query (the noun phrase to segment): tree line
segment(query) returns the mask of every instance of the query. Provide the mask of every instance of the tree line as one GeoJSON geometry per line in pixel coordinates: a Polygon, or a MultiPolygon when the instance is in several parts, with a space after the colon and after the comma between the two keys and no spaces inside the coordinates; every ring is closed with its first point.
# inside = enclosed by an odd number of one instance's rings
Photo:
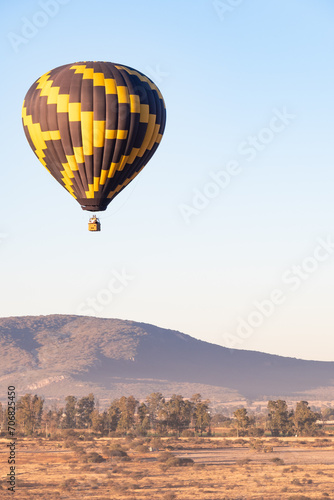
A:
{"type": "MultiPolygon", "coordinates": [[[[327,409],[322,415],[312,410],[306,401],[297,402],[295,409],[289,409],[285,400],[270,400],[265,414],[249,414],[246,408],[242,407],[235,410],[232,417],[228,417],[221,413],[212,414],[208,400],[203,400],[199,393],[188,399],[175,394],[168,399],[159,392],[155,392],[146,397],[141,403],[133,396],[124,396],[113,400],[107,409],[100,411],[98,402],[92,393],[81,398],[70,395],[65,398],[65,405],[60,408],[48,408],[44,406],[44,399],[36,395],[27,394],[18,399],[16,413],[17,431],[23,435],[43,434],[49,436],[62,429],[76,429],[89,430],[103,436],[134,434],[144,436],[150,433],[161,436],[171,433],[177,435],[210,435],[215,427],[225,428],[225,434],[232,436],[261,436],[266,433],[275,436],[309,436],[316,435],[321,431],[320,420],[334,418],[334,409],[327,409]]],[[[6,408],[0,404],[0,429],[6,433],[7,423],[6,408]]]]}
{"type": "MultiPolygon", "coordinates": [[[[210,430],[211,417],[209,407],[209,401],[203,401],[199,393],[187,400],[183,396],[175,394],[167,400],[160,392],[150,394],[142,403],[136,400],[134,396],[124,397],[114,399],[106,410],[100,412],[97,403],[93,394],[80,398],[70,395],[65,398],[65,406],[59,409],[55,408],[51,409],[44,408],[44,399],[36,395],[26,394],[18,400],[16,413],[17,431],[25,435],[31,435],[41,432],[48,434],[53,433],[58,429],[88,429],[101,435],[122,434],[134,432],[138,435],[145,435],[150,432],[162,435],[172,432],[179,435],[184,431],[191,428],[200,435],[210,430]]],[[[2,430],[6,428],[6,410],[0,406],[0,422],[2,430]]]]}
{"type": "Polygon", "coordinates": [[[256,419],[249,416],[246,408],[241,408],[236,410],[233,415],[237,426],[238,435],[263,435],[265,430],[269,431],[272,436],[313,436],[319,434],[321,427],[318,422],[324,420],[324,416],[320,413],[312,411],[307,401],[301,401],[297,403],[295,409],[289,409],[285,400],[270,400],[267,407],[268,411],[266,421],[264,427],[256,427],[256,419]]]}

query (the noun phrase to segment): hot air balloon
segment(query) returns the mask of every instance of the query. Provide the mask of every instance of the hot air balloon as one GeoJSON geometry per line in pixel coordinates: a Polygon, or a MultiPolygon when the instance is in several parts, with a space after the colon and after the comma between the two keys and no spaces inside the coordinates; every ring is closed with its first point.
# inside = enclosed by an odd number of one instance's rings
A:
{"type": "MultiPolygon", "coordinates": [[[[44,74],[29,89],[24,100],[22,114],[24,130],[28,141],[36,156],[54,178],[74,197],[84,210],[95,212],[104,211],[112,200],[134,179],[151,158],[161,141],[166,121],[166,112],[163,98],[159,90],[151,80],[139,71],[123,65],[106,62],[78,62],[58,67],[44,74]]],[[[89,223],[89,230],[96,231],[100,230],[100,222],[94,214],[89,223]]]]}

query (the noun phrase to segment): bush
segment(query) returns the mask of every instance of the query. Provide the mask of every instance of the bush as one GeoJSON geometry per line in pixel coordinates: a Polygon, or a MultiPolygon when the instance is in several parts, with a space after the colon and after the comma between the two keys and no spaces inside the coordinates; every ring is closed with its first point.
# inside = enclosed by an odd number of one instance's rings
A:
{"type": "Polygon", "coordinates": [[[159,449],[164,447],[162,440],[159,438],[152,438],[149,443],[152,448],[155,449],[159,450],[159,449]]]}
{"type": "Polygon", "coordinates": [[[284,465],[284,460],[278,457],[275,457],[271,459],[269,460],[277,465],[284,465]]]}
{"type": "Polygon", "coordinates": [[[180,466],[180,461],[181,459],[177,457],[173,456],[174,457],[167,458],[169,459],[165,462],[168,467],[175,467],[180,466]]]}
{"type": "Polygon", "coordinates": [[[251,441],[249,445],[251,449],[254,449],[256,451],[263,451],[263,444],[261,440],[253,440],[255,441],[251,441]]]}
{"type": "Polygon", "coordinates": [[[85,461],[89,463],[101,463],[106,461],[106,460],[103,456],[96,452],[93,452],[86,455],[85,461]]]}
{"type": "Polygon", "coordinates": [[[292,484],[296,485],[300,485],[301,484],[299,479],[296,478],[292,480],[291,483],[292,484]]]}
{"type": "Polygon", "coordinates": [[[167,452],[163,452],[161,453],[160,453],[157,459],[159,462],[163,462],[164,463],[170,458],[174,457],[175,456],[171,453],[167,452]]]}
{"type": "Polygon", "coordinates": [[[181,462],[180,464],[181,466],[185,466],[194,464],[194,460],[190,458],[180,458],[181,462]]]}
{"type": "Polygon", "coordinates": [[[128,455],[124,450],[118,449],[110,449],[108,452],[108,457],[121,457],[119,458],[127,457],[128,455]]]}
{"type": "Polygon", "coordinates": [[[138,444],[134,449],[139,452],[143,453],[147,453],[149,450],[148,446],[147,446],[143,444],[138,444]]]}
{"type": "Polygon", "coordinates": [[[165,465],[168,467],[174,467],[185,466],[193,464],[194,462],[192,459],[188,458],[183,458],[172,456],[173,457],[169,457],[165,462],[165,465]]]}

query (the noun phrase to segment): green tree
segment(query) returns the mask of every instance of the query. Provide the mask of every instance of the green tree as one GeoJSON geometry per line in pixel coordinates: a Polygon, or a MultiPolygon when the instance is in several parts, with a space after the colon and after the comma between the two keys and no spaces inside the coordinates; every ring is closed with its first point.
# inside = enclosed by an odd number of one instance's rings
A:
{"type": "Polygon", "coordinates": [[[104,434],[107,428],[107,412],[99,413],[98,409],[94,409],[92,412],[90,417],[92,426],[92,430],[99,433],[104,434]]]}
{"type": "Polygon", "coordinates": [[[91,417],[92,413],[95,408],[95,401],[94,396],[91,392],[89,395],[80,399],[77,404],[77,418],[76,423],[78,428],[89,428],[91,425],[91,417]]]}
{"type": "Polygon", "coordinates": [[[329,420],[334,420],[334,408],[326,407],[321,410],[322,418],[324,421],[329,420]]]}
{"type": "Polygon", "coordinates": [[[26,435],[32,435],[36,430],[40,428],[41,424],[43,411],[44,399],[36,395],[26,394],[19,399],[17,405],[17,420],[18,424],[22,430],[26,435]]]}
{"type": "Polygon", "coordinates": [[[117,430],[123,433],[129,431],[133,427],[135,418],[135,413],[138,402],[133,396],[126,397],[122,396],[119,400],[118,404],[119,406],[120,416],[118,421],[117,430]]]}
{"type": "Polygon", "coordinates": [[[45,430],[45,435],[51,435],[56,432],[56,430],[60,428],[62,423],[64,413],[63,409],[52,408],[47,410],[46,409],[43,411],[42,420],[42,426],[45,430]]]}
{"type": "Polygon", "coordinates": [[[209,401],[201,401],[201,394],[195,394],[190,400],[193,404],[192,418],[194,427],[196,432],[200,432],[201,437],[203,433],[210,428],[211,421],[211,417],[209,409],[209,401]]]}
{"type": "Polygon", "coordinates": [[[69,428],[73,429],[76,428],[77,406],[77,399],[74,395],[70,395],[65,398],[66,406],[65,404],[64,415],[64,419],[62,425],[62,427],[67,429],[69,428]]]}
{"type": "Polygon", "coordinates": [[[168,427],[173,430],[177,431],[178,435],[183,430],[188,428],[191,421],[193,408],[193,404],[188,400],[184,400],[183,396],[173,394],[170,400],[164,404],[165,419],[168,427]]]}
{"type": "Polygon", "coordinates": [[[320,414],[313,412],[306,401],[301,401],[297,403],[293,418],[293,420],[297,435],[311,436],[317,434],[319,430],[319,426],[315,423],[320,418],[320,414]]]}
{"type": "Polygon", "coordinates": [[[204,401],[204,402],[197,403],[195,407],[194,414],[194,422],[195,430],[196,432],[200,432],[201,437],[202,433],[207,431],[210,427],[211,421],[211,417],[208,403],[204,401]]]}
{"type": "Polygon", "coordinates": [[[150,422],[148,409],[147,405],[144,402],[139,405],[137,410],[138,420],[138,427],[137,425],[138,430],[142,435],[146,435],[146,434],[150,427],[150,422]]]}
{"type": "Polygon", "coordinates": [[[230,426],[231,422],[231,418],[221,413],[215,413],[212,417],[212,425],[215,426],[230,426]]]}
{"type": "Polygon", "coordinates": [[[120,400],[117,399],[113,400],[110,406],[107,410],[107,424],[108,432],[115,432],[117,428],[121,413],[119,405],[119,401],[120,400]]]}
{"type": "Polygon", "coordinates": [[[288,435],[292,433],[292,422],[291,420],[293,413],[289,412],[286,401],[282,400],[270,400],[268,403],[268,426],[272,436],[278,436],[281,434],[284,436],[288,435]]]}
{"type": "Polygon", "coordinates": [[[202,397],[200,393],[197,393],[193,395],[190,399],[190,400],[195,406],[198,402],[199,404],[202,400],[202,397]]]}
{"type": "Polygon", "coordinates": [[[161,432],[166,425],[164,418],[165,413],[164,411],[165,399],[159,391],[155,393],[151,393],[146,399],[146,404],[148,411],[150,427],[154,432],[158,430],[158,428],[161,432]]]}
{"type": "Polygon", "coordinates": [[[247,428],[249,427],[250,423],[250,417],[248,416],[247,409],[243,407],[236,410],[233,414],[234,417],[236,421],[237,431],[237,435],[239,438],[240,431],[243,436],[245,433],[247,428]]]}

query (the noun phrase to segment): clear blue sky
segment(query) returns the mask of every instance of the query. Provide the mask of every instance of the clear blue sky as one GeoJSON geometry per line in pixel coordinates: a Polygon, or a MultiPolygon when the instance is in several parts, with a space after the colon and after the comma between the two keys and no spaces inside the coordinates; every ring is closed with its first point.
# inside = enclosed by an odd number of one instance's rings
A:
{"type": "Polygon", "coordinates": [[[1,135],[2,139],[0,248],[1,264],[1,316],[34,315],[55,313],[88,314],[147,322],[174,329],[217,344],[309,359],[333,360],[334,311],[332,301],[334,289],[334,252],[329,242],[334,239],[334,111],[333,26],[334,6],[332,0],[195,0],[137,1],[21,0],[1,3],[2,61],[1,135]],[[103,231],[99,234],[87,233],[88,214],[56,183],[37,160],[26,141],[21,122],[21,108],[26,91],[38,77],[56,66],[82,60],[104,60],[132,66],[151,77],[161,90],[167,105],[167,127],[162,143],[147,167],[118,197],[101,216],[103,231]]]}

